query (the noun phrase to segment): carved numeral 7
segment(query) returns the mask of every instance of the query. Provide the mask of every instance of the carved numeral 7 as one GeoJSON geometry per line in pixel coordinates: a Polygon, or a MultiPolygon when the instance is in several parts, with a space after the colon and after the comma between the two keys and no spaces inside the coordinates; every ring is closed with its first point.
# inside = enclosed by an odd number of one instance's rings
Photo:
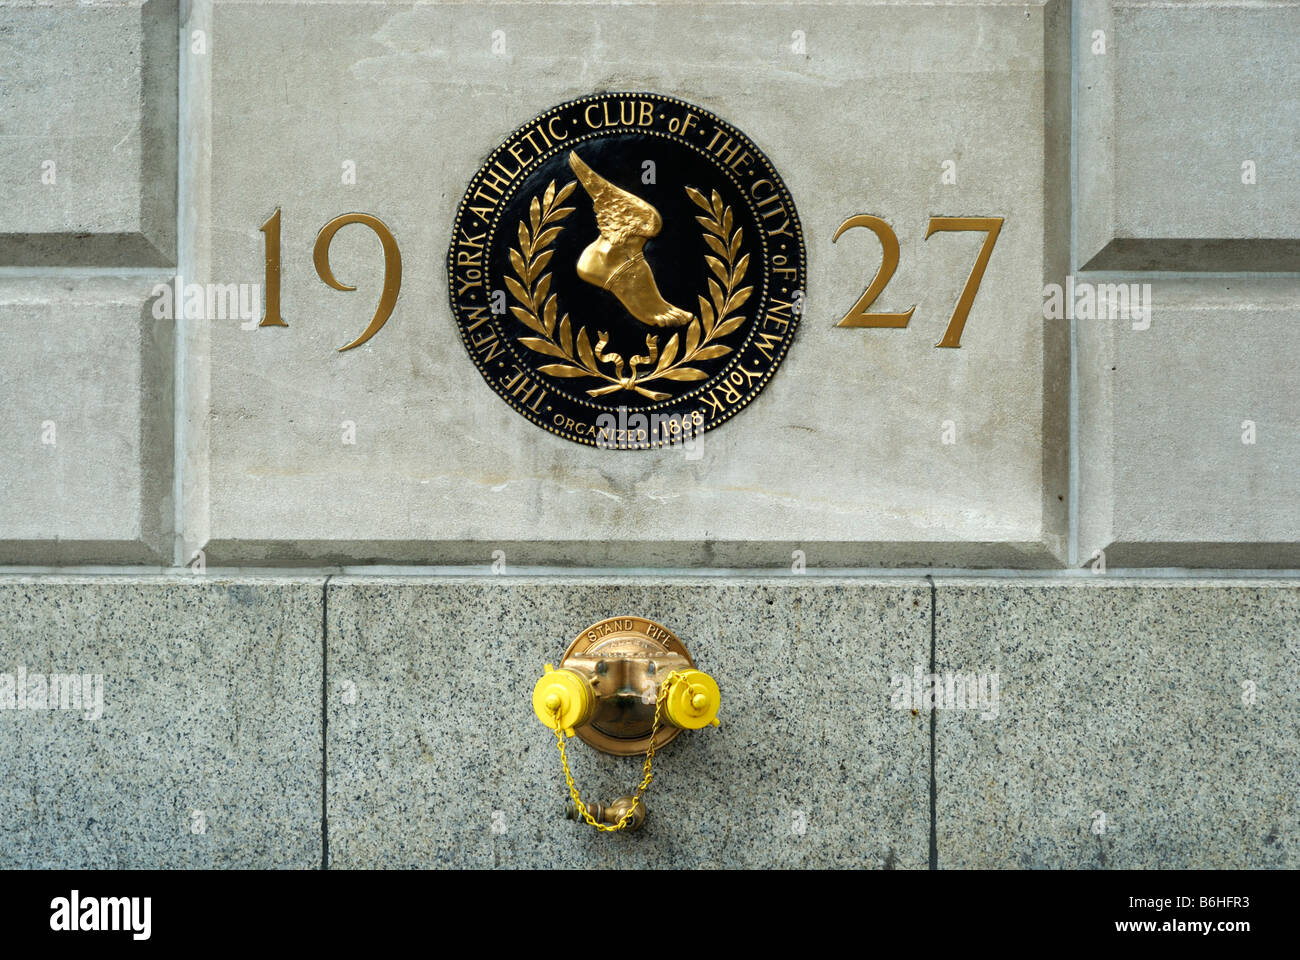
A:
{"type": "Polygon", "coordinates": [[[986,231],[986,236],[967,281],[943,336],[937,347],[960,348],[960,339],[968,316],[1004,220],[1000,217],[932,217],[926,235],[927,241],[935,232],[986,231]]]}
{"type": "Polygon", "coordinates": [[[857,227],[864,227],[873,231],[880,241],[882,248],[882,261],[879,270],[866,290],[837,326],[855,328],[906,328],[915,309],[915,305],[904,313],[867,313],[868,309],[879,296],[894,274],[900,260],[900,249],[897,236],[888,223],[881,218],[869,215],[856,215],[845,220],[833,236],[832,242],[836,242],[845,231],[857,227]]]}

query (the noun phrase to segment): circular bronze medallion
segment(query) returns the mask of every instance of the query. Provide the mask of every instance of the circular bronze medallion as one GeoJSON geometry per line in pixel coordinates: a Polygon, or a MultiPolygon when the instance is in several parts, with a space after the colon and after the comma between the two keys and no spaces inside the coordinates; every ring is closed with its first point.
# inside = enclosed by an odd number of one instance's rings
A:
{"type": "Polygon", "coordinates": [[[639,449],[685,443],[724,422],[751,402],[774,373],[793,338],[805,297],[805,257],[801,229],[791,196],[770,162],[744,134],[711,113],[681,100],[648,93],[606,93],[561,104],[524,125],[493,152],[472,180],[458,209],[448,261],[451,306],[468,352],[489,384],[520,414],[566,439],[610,449],[639,449]]]}

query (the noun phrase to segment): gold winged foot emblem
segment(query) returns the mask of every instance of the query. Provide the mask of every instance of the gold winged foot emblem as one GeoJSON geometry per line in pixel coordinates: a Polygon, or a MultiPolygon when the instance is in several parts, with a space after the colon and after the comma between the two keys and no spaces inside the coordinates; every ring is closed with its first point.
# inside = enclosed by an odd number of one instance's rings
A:
{"type": "Polygon", "coordinates": [[[584,249],[577,263],[577,275],[585,281],[613,293],[634,318],[650,326],[665,328],[686,326],[692,319],[692,314],[667,302],[658,289],[652,269],[645,259],[643,249],[647,240],[657,235],[662,227],[662,217],[651,204],[607,181],[588,166],[574,151],[569,152],[569,163],[591,199],[600,236],[584,249]]]}

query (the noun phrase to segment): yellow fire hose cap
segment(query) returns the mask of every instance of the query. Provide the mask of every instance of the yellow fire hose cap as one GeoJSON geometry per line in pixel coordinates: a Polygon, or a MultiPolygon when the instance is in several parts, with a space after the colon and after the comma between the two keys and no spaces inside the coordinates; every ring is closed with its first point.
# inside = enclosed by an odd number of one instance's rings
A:
{"type": "Polygon", "coordinates": [[[593,694],[587,681],[576,672],[568,669],[555,670],[551,664],[546,664],[544,676],[538,680],[533,691],[532,700],[536,715],[543,724],[552,729],[557,729],[556,710],[559,709],[559,727],[569,736],[574,736],[574,728],[586,722],[592,710],[593,694]]]}
{"type": "Polygon", "coordinates": [[[681,672],[669,691],[665,703],[665,709],[669,722],[682,729],[699,729],[707,725],[719,726],[717,715],[720,705],[720,690],[712,677],[701,671],[692,669],[681,672]]]}

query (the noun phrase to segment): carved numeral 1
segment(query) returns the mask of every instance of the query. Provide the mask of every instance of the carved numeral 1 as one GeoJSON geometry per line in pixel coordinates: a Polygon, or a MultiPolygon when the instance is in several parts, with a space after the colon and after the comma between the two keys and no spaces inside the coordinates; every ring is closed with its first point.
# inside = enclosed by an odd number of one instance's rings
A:
{"type": "Polygon", "coordinates": [[[280,275],[281,271],[280,250],[280,228],[281,212],[278,207],[273,214],[259,229],[265,236],[265,307],[264,314],[259,327],[288,326],[280,314],[280,275]]]}

